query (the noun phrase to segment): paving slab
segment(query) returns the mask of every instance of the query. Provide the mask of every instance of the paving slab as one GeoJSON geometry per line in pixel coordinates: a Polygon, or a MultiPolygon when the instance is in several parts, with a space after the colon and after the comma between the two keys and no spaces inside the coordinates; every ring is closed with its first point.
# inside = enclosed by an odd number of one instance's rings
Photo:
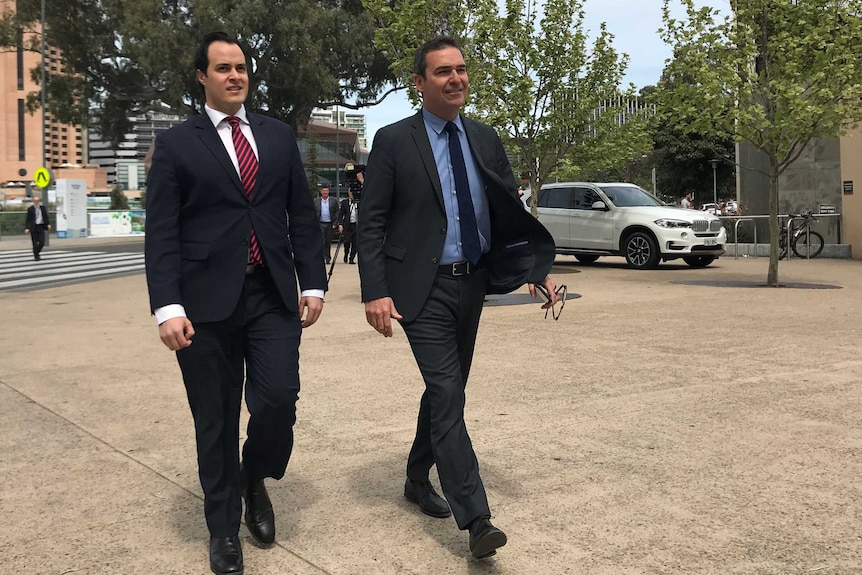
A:
{"type": "MultiPolygon", "coordinates": [[[[568,302],[560,320],[545,319],[539,304],[493,305],[484,310],[468,392],[466,417],[497,525],[509,534],[509,543],[492,560],[471,560],[465,534],[450,520],[425,517],[400,495],[422,385],[402,330],[385,340],[366,325],[359,294],[357,266],[336,264],[322,319],[303,334],[295,452],[284,480],[270,484],[277,517],[277,547],[256,549],[242,528],[247,574],[624,574],[862,574],[862,371],[860,314],[862,262],[837,259],[781,262],[781,281],[840,286],[830,290],[722,287],[705,282],[765,281],[767,260],[722,258],[704,270],[671,263],[650,271],[627,270],[621,258],[604,258],[589,266],[559,256],[553,275],[581,297],[568,302]]],[[[9,573],[209,573],[191,419],[175,357],[162,346],[148,311],[144,278],[140,275],[28,292],[0,293],[0,515],[0,544],[9,573]]]]}

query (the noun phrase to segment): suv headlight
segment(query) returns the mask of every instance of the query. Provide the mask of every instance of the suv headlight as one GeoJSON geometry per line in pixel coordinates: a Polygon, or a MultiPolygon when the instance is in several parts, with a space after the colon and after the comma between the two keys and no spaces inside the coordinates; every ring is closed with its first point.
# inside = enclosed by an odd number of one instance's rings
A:
{"type": "Polygon", "coordinates": [[[689,221],[663,218],[655,221],[655,224],[661,227],[668,228],[691,228],[693,224],[689,221]]]}

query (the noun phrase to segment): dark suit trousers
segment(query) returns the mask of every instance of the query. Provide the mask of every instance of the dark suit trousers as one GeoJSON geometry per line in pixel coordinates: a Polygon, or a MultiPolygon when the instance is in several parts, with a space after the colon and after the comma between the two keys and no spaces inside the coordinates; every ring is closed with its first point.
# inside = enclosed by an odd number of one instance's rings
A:
{"type": "Polygon", "coordinates": [[[431,467],[436,463],[441,486],[460,529],[466,529],[471,521],[490,512],[476,457],[464,421],[465,391],[488,279],[488,270],[479,270],[476,274],[457,278],[438,274],[425,305],[416,320],[402,323],[426,386],[420,402],[416,434],[407,465],[407,477],[416,480],[426,480],[431,467]]]}
{"type": "Polygon", "coordinates": [[[33,252],[34,256],[38,256],[43,249],[45,241],[46,227],[43,225],[35,225],[30,232],[33,252]]]}
{"type": "Polygon", "coordinates": [[[323,239],[324,253],[325,258],[328,263],[331,259],[331,245],[333,232],[332,229],[332,223],[320,222],[320,226],[323,239]]]}
{"type": "Polygon", "coordinates": [[[239,420],[243,387],[243,368],[245,364],[245,397],[250,416],[242,453],[244,470],[250,482],[269,477],[280,479],[284,475],[293,445],[293,426],[296,420],[295,407],[299,392],[298,351],[301,335],[300,319],[296,313],[287,311],[267,270],[263,269],[247,276],[236,310],[227,320],[210,323],[192,323],[195,330],[191,346],[177,352],[195,425],[200,480],[204,494],[204,510],[210,534],[216,538],[238,534],[242,508],[240,489],[239,420]]]}
{"type": "Polygon", "coordinates": [[[348,223],[343,226],[344,230],[342,238],[342,241],[344,245],[344,261],[353,261],[356,256],[357,245],[356,238],[356,231],[357,223],[348,223]]]}

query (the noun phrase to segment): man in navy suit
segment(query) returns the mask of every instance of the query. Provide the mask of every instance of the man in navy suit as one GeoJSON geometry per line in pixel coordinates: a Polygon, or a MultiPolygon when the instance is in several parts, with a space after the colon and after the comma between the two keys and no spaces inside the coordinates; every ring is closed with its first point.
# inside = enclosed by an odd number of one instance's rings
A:
{"type": "Polygon", "coordinates": [[[31,239],[34,258],[38,262],[41,258],[40,253],[44,247],[46,231],[51,229],[47,209],[43,206],[39,204],[41,200],[39,196],[34,195],[33,200],[33,206],[28,207],[25,224],[25,233],[30,235],[31,239]]]}
{"type": "Polygon", "coordinates": [[[491,515],[477,460],[464,421],[465,394],[485,293],[507,293],[527,283],[533,298],[540,283],[552,296],[545,309],[559,300],[549,273],[555,257],[554,241],[546,229],[524,209],[518,198],[513,173],[500,138],[490,127],[459,114],[469,89],[466,63],[455,39],[443,37],[426,42],[416,53],[413,80],[424,102],[420,113],[377,131],[367,165],[358,232],[361,289],[368,323],[386,338],[393,335],[391,319],[400,321],[426,385],[420,404],[415,438],[407,462],[404,496],[426,514],[439,518],[453,515],[460,530],[469,530],[469,549],[475,558],[489,557],[508,541],[506,535],[489,521],[491,515]],[[438,495],[429,481],[429,471],[435,464],[446,500],[438,495]]]}
{"type": "Polygon", "coordinates": [[[293,129],[276,120],[247,112],[244,106],[249,86],[247,57],[236,39],[218,31],[203,38],[195,58],[196,76],[206,96],[205,112],[157,137],[148,178],[146,252],[146,267],[151,309],[158,321],[160,338],[167,347],[176,352],[195,425],[200,479],[204,495],[204,511],[210,535],[210,568],[217,574],[243,573],[243,557],[238,534],[244,498],[246,505],[245,519],[253,540],[262,547],[272,546],[275,539],[274,513],[263,479],[283,477],[292,450],[295,407],[299,392],[298,351],[302,329],[313,325],[322,311],[326,280],[320,231],[293,129]],[[240,463],[239,420],[244,378],[246,402],[250,416],[240,463]]]}

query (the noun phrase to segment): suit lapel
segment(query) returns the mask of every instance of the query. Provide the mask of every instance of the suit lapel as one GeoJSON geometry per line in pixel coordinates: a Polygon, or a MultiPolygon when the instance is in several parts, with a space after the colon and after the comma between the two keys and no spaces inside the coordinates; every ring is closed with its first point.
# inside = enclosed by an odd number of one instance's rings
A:
{"type": "Polygon", "coordinates": [[[485,143],[476,123],[468,118],[461,115],[462,121],[470,148],[473,159],[480,172],[485,188],[487,194],[489,189],[494,188],[504,189],[504,185],[497,173],[487,167],[483,146],[485,143]],[[488,186],[489,181],[493,181],[496,185],[492,186],[488,186]]]}
{"type": "Polygon", "coordinates": [[[257,199],[257,194],[261,187],[261,183],[267,175],[267,169],[273,167],[274,161],[275,147],[271,145],[266,144],[271,141],[270,135],[264,122],[261,116],[247,112],[247,117],[253,134],[257,149],[259,168],[256,181],[256,185],[252,191],[252,197],[257,199]]]}
{"type": "Polygon", "coordinates": [[[213,155],[228,175],[238,190],[244,194],[240,179],[227,151],[215,128],[206,113],[202,113],[194,118],[194,124],[200,139],[213,155]]]}
{"type": "Polygon", "coordinates": [[[439,174],[425,126],[421,110],[414,116],[410,125],[413,129],[413,138],[423,164],[431,182],[441,208],[445,210],[445,206],[443,201],[442,188],[439,177],[439,174]]]}

